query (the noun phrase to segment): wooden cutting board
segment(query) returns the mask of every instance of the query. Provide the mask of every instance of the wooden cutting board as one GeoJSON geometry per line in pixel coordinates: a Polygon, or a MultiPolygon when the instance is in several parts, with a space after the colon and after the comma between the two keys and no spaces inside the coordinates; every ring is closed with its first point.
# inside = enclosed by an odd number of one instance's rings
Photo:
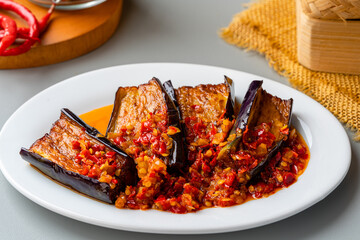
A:
{"type": "MultiPolygon", "coordinates": [[[[69,11],[55,10],[51,18],[47,30],[41,36],[41,42],[33,46],[31,50],[23,54],[16,56],[0,56],[0,69],[10,69],[34,67],[52,64],[72,59],[87,53],[97,48],[107,41],[112,35],[116,29],[121,15],[123,0],[109,0],[97,6],[83,10],[69,11]]],[[[40,20],[46,13],[48,9],[40,7],[26,0],[14,0],[25,6],[40,20]]],[[[16,20],[18,26],[27,26],[25,21],[16,15],[4,11],[0,11],[1,14],[5,14],[10,16],[16,20]]]]}

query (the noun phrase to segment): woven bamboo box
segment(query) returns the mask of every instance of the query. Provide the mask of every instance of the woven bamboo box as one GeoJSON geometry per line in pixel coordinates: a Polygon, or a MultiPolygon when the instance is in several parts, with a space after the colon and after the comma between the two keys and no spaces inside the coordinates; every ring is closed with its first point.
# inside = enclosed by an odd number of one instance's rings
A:
{"type": "Polygon", "coordinates": [[[297,39],[298,61],[304,66],[312,70],[320,71],[341,73],[360,74],[360,5],[356,5],[360,0],[347,0],[357,3],[352,6],[352,13],[341,8],[338,13],[334,9],[323,3],[327,1],[333,4],[334,0],[297,0],[297,39]],[[323,2],[315,7],[316,1],[323,2]],[[323,11],[327,7],[327,12],[323,11]]]}

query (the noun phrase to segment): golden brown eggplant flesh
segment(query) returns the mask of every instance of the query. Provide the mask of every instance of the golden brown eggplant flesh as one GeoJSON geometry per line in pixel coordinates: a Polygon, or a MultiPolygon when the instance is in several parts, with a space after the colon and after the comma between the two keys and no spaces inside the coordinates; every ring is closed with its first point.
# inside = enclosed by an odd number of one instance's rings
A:
{"type": "Polygon", "coordinates": [[[229,78],[225,76],[225,81],[221,84],[202,84],[194,87],[186,86],[181,87],[175,90],[176,99],[179,105],[179,108],[185,128],[186,141],[188,145],[198,146],[210,144],[218,144],[226,139],[229,131],[227,126],[231,126],[234,113],[234,92],[233,81],[229,78]],[[197,126],[201,126],[202,131],[197,130],[197,126]]]}
{"type": "Polygon", "coordinates": [[[62,109],[60,119],[56,121],[48,134],[38,140],[28,149],[22,148],[20,152],[21,157],[50,177],[84,194],[109,203],[114,203],[120,191],[124,189],[126,185],[134,185],[137,180],[135,165],[133,161],[129,156],[113,145],[106,139],[99,137],[100,133],[95,129],[86,124],[68,109],[62,109]]]}
{"type": "Polygon", "coordinates": [[[147,83],[136,87],[119,87],[115,98],[114,107],[107,130],[106,137],[115,144],[132,156],[136,157],[141,152],[147,151],[146,155],[159,157],[168,167],[170,171],[180,171],[186,161],[186,152],[183,143],[183,131],[181,130],[179,113],[175,104],[164,88],[158,78],[154,78],[147,83]],[[167,143],[166,152],[160,145],[165,142],[167,143]]]}

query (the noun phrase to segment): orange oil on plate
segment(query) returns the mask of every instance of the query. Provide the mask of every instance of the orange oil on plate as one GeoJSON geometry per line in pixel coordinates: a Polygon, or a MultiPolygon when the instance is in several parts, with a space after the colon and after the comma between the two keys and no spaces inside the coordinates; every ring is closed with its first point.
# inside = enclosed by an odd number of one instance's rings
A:
{"type": "Polygon", "coordinates": [[[105,135],[108,124],[112,113],[113,107],[113,105],[109,105],[107,106],[101,107],[80,115],[79,117],[85,122],[89,125],[95,128],[101,133],[105,135]]]}

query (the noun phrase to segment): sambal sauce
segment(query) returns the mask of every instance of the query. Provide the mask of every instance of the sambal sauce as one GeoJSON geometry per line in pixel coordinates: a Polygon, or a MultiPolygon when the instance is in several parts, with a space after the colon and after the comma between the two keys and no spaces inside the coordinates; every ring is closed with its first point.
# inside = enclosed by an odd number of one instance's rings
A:
{"type": "MultiPolygon", "coordinates": [[[[181,129],[169,125],[165,104],[160,102],[161,107],[142,115],[140,119],[125,119],[115,132],[106,136],[135,160],[139,180],[136,186],[128,186],[120,194],[114,205],[119,208],[142,209],[154,209],[176,213],[186,213],[212,207],[226,207],[241,204],[249,200],[266,197],[296,182],[299,176],[304,172],[310,157],[309,149],[302,137],[294,127],[282,126],[280,131],[287,134],[287,138],[277,153],[273,156],[256,176],[250,179],[249,174],[262,160],[275,143],[275,137],[270,130],[273,122],[263,122],[249,128],[244,131],[241,143],[243,147],[230,155],[232,164],[225,164],[217,159],[219,152],[230,140],[228,134],[236,121],[226,116],[224,92],[224,85],[218,84],[207,89],[184,87],[176,90],[176,94],[180,107],[182,118],[182,124],[186,139],[187,159],[186,165],[180,173],[171,173],[166,163],[166,159],[169,155],[173,146],[172,135],[178,133],[181,129]],[[193,94],[197,94],[197,98],[192,98],[193,94]],[[136,120],[138,124],[131,124],[136,120]]],[[[84,121],[95,124],[91,117],[97,114],[81,116],[84,121]]],[[[106,126],[109,119],[99,118],[98,126],[106,126]]],[[[131,114],[131,108],[127,108],[127,114],[131,114]]],[[[145,100],[139,98],[139,105],[145,100]]],[[[134,93],[132,98],[138,96],[134,93]]]]}

